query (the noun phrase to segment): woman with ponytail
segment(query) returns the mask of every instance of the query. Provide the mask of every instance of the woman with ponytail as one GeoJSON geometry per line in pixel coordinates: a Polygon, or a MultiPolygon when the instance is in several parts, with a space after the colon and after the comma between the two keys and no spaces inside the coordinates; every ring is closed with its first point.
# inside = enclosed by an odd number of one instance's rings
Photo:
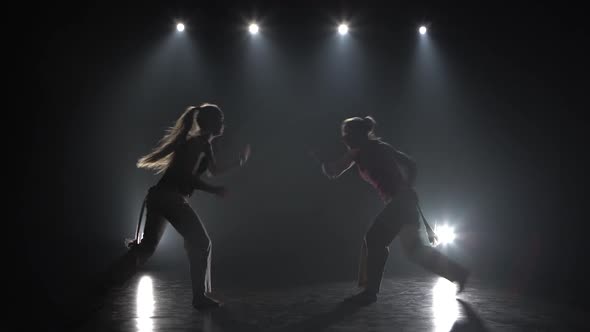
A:
{"type": "MultiPolygon", "coordinates": [[[[467,270],[432,248],[423,244],[419,236],[420,220],[417,194],[413,188],[416,176],[416,164],[411,158],[375,136],[374,131],[376,123],[372,117],[368,116],[364,118],[356,117],[345,119],[341,126],[342,139],[348,149],[344,156],[333,162],[320,162],[325,175],[331,179],[335,179],[355,165],[357,166],[360,176],[377,190],[385,205],[364,236],[359,274],[359,286],[365,288],[362,292],[347,299],[360,304],[376,302],[386,261],[389,254],[389,245],[399,233],[404,252],[411,260],[428,270],[458,284],[461,292],[469,274],[467,270]]],[[[436,236],[425,221],[429,239],[433,244],[436,236]]]]}
{"type": "Polygon", "coordinates": [[[218,106],[211,104],[204,104],[198,107],[189,107],[164,137],[154,151],[139,159],[137,167],[163,173],[158,183],[149,190],[145,200],[146,217],[143,236],[140,240],[139,230],[136,239],[129,244],[130,250],[128,254],[133,257],[136,265],[141,265],[153,254],[164,232],[167,220],[184,238],[184,245],[189,259],[193,293],[193,305],[196,309],[203,310],[220,306],[218,302],[210,297],[211,287],[210,275],[211,253],[211,241],[199,217],[189,205],[187,198],[191,196],[194,190],[200,190],[223,197],[226,193],[225,187],[211,185],[200,179],[205,170],[214,175],[237,166],[241,166],[248,160],[250,152],[248,144],[235,164],[222,167],[216,162],[211,145],[213,139],[222,135],[224,127],[224,115],[218,106]]]}

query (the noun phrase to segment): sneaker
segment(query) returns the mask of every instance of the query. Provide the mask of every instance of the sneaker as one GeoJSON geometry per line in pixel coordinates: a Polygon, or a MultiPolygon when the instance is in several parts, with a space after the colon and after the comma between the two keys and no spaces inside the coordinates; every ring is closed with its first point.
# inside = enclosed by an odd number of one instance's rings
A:
{"type": "Polygon", "coordinates": [[[198,299],[194,299],[192,304],[194,308],[200,311],[204,311],[221,307],[221,302],[206,296],[202,296],[204,297],[198,299]]]}

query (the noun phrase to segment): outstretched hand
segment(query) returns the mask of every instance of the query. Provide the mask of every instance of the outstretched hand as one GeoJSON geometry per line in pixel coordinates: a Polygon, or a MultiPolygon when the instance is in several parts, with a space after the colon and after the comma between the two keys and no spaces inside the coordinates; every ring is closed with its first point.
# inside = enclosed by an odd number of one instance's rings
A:
{"type": "Polygon", "coordinates": [[[438,245],[439,241],[438,237],[434,231],[432,229],[428,228],[427,231],[428,239],[431,245],[435,247],[438,245]]]}

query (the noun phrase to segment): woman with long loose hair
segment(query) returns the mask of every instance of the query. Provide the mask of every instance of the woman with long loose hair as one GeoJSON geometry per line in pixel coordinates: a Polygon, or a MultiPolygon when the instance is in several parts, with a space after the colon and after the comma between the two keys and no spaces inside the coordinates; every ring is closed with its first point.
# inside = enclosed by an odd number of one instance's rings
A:
{"type": "Polygon", "coordinates": [[[188,203],[188,199],[196,189],[223,197],[226,193],[225,187],[207,184],[201,177],[206,172],[216,175],[230,169],[244,165],[250,154],[250,148],[248,144],[234,164],[223,166],[219,165],[214,156],[211,141],[224,133],[224,114],[217,105],[205,103],[198,107],[188,107],[152,152],[139,159],[136,165],[140,168],[150,170],[162,175],[156,185],[150,188],[145,200],[146,217],[143,236],[139,237],[139,229],[135,240],[129,244],[130,249],[129,254],[134,258],[137,265],[143,264],[154,252],[163,234],[168,221],[184,239],[184,244],[189,260],[193,294],[192,304],[197,309],[202,310],[220,306],[219,302],[211,297],[211,279],[210,270],[212,245],[201,219],[188,203]]]}

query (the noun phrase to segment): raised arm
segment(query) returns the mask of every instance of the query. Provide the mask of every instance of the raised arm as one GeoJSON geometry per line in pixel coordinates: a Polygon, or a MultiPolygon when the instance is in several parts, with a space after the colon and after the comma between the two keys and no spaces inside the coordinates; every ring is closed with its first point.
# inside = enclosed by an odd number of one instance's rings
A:
{"type": "Polygon", "coordinates": [[[226,173],[234,169],[242,166],[246,163],[249,158],[251,149],[249,143],[240,154],[238,159],[225,164],[221,164],[216,160],[210,145],[207,150],[206,155],[209,161],[208,166],[208,172],[210,176],[218,176],[222,174],[226,173]]]}
{"type": "Polygon", "coordinates": [[[322,171],[328,178],[332,179],[336,179],[349,169],[354,165],[354,161],[358,153],[359,149],[352,149],[354,150],[349,150],[342,156],[338,159],[334,161],[330,162],[321,162],[322,171]]]}
{"type": "Polygon", "coordinates": [[[204,181],[198,177],[194,177],[193,180],[193,187],[196,189],[204,191],[213,194],[221,196],[225,196],[226,190],[224,186],[220,186],[212,185],[204,181]]]}
{"type": "Polygon", "coordinates": [[[210,184],[202,180],[198,172],[202,164],[206,159],[210,165],[214,161],[213,156],[210,144],[206,143],[202,141],[195,140],[193,142],[195,150],[196,149],[195,153],[198,153],[198,159],[193,169],[192,174],[192,184],[193,188],[199,190],[207,192],[213,194],[221,196],[225,196],[225,188],[222,186],[218,186],[210,184]]]}

